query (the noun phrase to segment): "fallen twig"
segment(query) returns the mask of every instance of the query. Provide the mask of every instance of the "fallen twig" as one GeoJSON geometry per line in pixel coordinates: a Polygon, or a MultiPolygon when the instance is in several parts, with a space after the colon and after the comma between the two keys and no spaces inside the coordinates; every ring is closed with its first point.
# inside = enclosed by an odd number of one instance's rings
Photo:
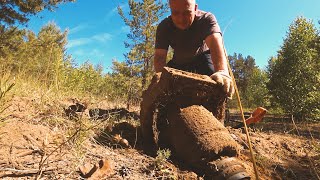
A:
{"type": "MultiPolygon", "coordinates": [[[[38,173],[38,169],[22,169],[6,168],[0,168],[0,170],[2,173],[0,174],[0,178],[9,177],[13,177],[30,176],[38,173]]],[[[53,168],[49,168],[42,170],[45,172],[53,171],[57,169],[55,168],[51,167],[53,168]]]]}
{"type": "Polygon", "coordinates": [[[41,156],[43,153],[43,151],[36,149],[34,150],[30,150],[17,154],[16,157],[21,157],[34,154],[35,153],[39,153],[41,156]]]}

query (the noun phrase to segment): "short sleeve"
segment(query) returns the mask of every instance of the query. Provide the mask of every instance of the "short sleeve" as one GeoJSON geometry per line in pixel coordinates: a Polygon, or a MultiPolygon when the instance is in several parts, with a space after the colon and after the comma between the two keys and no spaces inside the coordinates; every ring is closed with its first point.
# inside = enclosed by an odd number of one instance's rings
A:
{"type": "Polygon", "coordinates": [[[204,24],[205,28],[204,26],[205,31],[204,32],[204,36],[205,38],[210,35],[214,33],[220,33],[222,34],[220,27],[215,16],[211,13],[206,13],[204,19],[205,23],[204,24]]]}
{"type": "Polygon", "coordinates": [[[158,49],[164,49],[168,50],[169,44],[169,33],[168,33],[169,31],[167,23],[165,21],[165,20],[163,21],[159,24],[157,28],[156,35],[155,48],[158,49]]]}

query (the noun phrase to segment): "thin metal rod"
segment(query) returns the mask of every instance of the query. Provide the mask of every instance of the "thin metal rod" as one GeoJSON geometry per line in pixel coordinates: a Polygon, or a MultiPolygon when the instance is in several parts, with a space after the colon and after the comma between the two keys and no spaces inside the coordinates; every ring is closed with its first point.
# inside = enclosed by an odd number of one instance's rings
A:
{"type": "Polygon", "coordinates": [[[235,90],[235,93],[237,97],[238,105],[239,106],[245,130],[247,139],[252,160],[255,173],[255,176],[257,180],[259,180],[259,177],[256,162],[254,154],[252,147],[252,145],[249,134],[244,115],[243,107],[242,106],[240,97],[236,82],[231,68],[226,49],[223,43],[224,52],[227,60],[227,62],[229,73],[231,76],[235,90]]]}

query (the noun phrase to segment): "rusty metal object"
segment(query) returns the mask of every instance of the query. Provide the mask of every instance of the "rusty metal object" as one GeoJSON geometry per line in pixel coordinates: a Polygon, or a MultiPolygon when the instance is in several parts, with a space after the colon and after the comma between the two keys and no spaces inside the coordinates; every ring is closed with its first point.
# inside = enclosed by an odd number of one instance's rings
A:
{"type": "Polygon", "coordinates": [[[203,106],[211,112],[223,124],[226,97],[221,86],[220,86],[208,76],[191,73],[170,68],[164,68],[162,72],[158,73],[154,76],[150,85],[147,90],[143,92],[143,100],[141,104],[140,119],[141,123],[142,133],[144,140],[145,149],[154,154],[158,148],[158,138],[159,140],[158,127],[159,124],[158,119],[163,119],[167,112],[167,110],[170,106],[187,107],[193,105],[199,105],[203,106]]]}
{"type": "Polygon", "coordinates": [[[165,68],[162,72],[154,76],[149,87],[143,94],[143,98],[140,115],[144,149],[149,154],[154,155],[158,149],[169,148],[175,156],[193,168],[205,170],[206,177],[222,177],[225,179],[242,179],[247,176],[246,171],[239,167],[240,163],[233,165],[224,164],[225,160],[220,162],[221,157],[235,157],[239,155],[239,147],[223,124],[224,117],[226,96],[221,86],[220,86],[208,76],[195,74],[169,68],[165,68]],[[212,170],[212,163],[217,167],[212,170]]]}
{"type": "Polygon", "coordinates": [[[247,180],[251,179],[249,174],[247,173],[245,168],[240,160],[234,157],[221,157],[220,159],[208,163],[208,169],[205,170],[207,175],[209,179],[213,179],[232,180],[247,180]]]}
{"type": "Polygon", "coordinates": [[[160,132],[160,142],[165,145],[166,141],[169,147],[171,146],[172,151],[181,159],[190,164],[195,164],[200,163],[205,160],[207,162],[218,159],[223,156],[227,156],[231,157],[239,155],[239,146],[231,136],[228,130],[205,108],[199,105],[195,105],[180,109],[171,109],[168,114],[166,127],[161,127],[160,132]],[[169,137],[162,138],[161,133],[169,137]]]}

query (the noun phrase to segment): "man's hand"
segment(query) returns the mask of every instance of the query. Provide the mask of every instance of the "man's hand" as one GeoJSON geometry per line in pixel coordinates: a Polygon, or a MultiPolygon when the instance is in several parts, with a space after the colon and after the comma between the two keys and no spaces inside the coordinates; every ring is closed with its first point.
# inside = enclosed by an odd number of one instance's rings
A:
{"type": "Polygon", "coordinates": [[[218,83],[222,85],[225,93],[226,93],[229,99],[232,99],[232,97],[234,93],[234,89],[232,80],[230,76],[226,71],[221,70],[214,73],[209,77],[218,83]]]}

